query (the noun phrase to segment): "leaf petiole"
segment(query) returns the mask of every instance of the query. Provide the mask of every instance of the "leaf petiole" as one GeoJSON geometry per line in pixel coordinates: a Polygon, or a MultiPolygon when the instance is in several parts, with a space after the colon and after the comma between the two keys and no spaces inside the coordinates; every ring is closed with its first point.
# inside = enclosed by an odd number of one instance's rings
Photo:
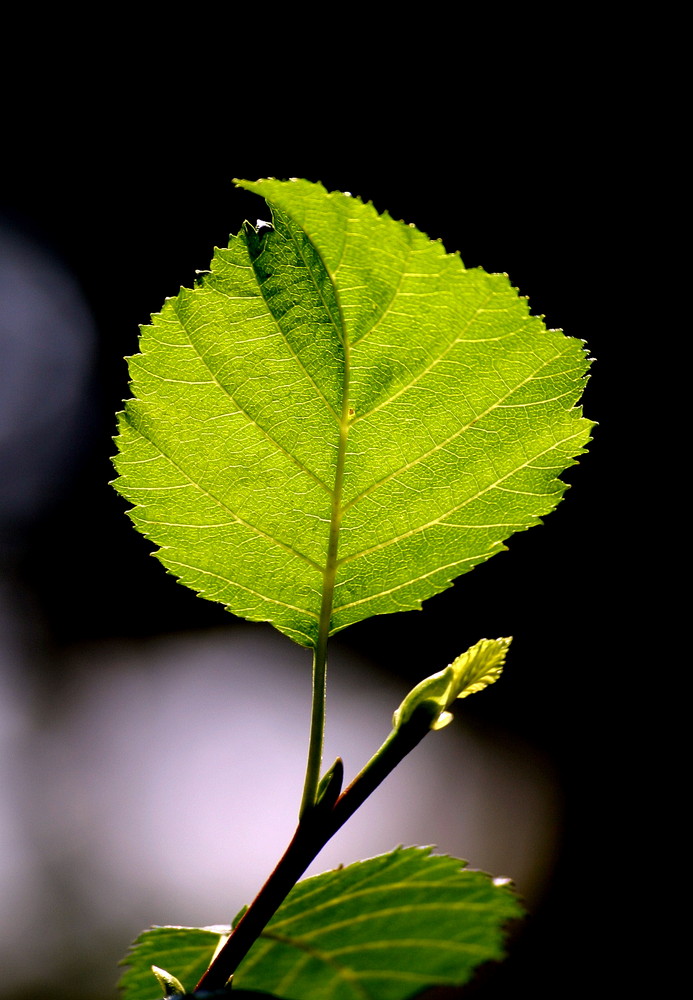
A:
{"type": "Polygon", "coordinates": [[[326,630],[321,630],[320,640],[314,651],[312,681],[312,703],[310,737],[305,780],[303,794],[299,814],[299,819],[303,818],[316,801],[320,775],[324,738],[326,687],[326,655],[327,641],[326,630]]]}

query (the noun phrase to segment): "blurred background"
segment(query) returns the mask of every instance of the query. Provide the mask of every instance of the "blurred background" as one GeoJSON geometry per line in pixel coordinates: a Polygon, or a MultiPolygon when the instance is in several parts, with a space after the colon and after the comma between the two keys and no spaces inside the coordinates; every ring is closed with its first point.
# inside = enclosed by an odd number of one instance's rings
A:
{"type": "Polygon", "coordinates": [[[623,168],[644,136],[632,128],[631,103],[584,24],[574,28],[585,44],[567,55],[561,35],[543,57],[533,29],[514,24],[498,50],[478,27],[453,45],[441,23],[387,46],[372,27],[336,53],[334,29],[300,33],[280,50],[240,22],[209,32],[210,11],[199,20],[142,34],[135,20],[86,27],[93,45],[54,46],[46,23],[39,39],[16,36],[26,60],[10,84],[0,206],[0,992],[1,1000],[104,1000],[115,995],[116,963],[139,930],[152,923],[226,923],[254,893],[292,833],[303,777],[310,689],[310,659],[269,627],[237,620],[178,585],[152,557],[111,487],[114,414],[128,393],[125,356],[137,350],[138,325],[196,275],[245,220],[268,217],[262,201],[233,187],[232,177],[301,176],[358,195],[459,251],[466,265],[506,272],[547,324],[586,341],[597,360],[585,397],[585,412],[600,422],[590,454],[564,475],[573,487],[544,525],[511,539],[508,549],[415,612],[376,619],[351,627],[333,644],[328,711],[328,755],[342,754],[352,775],[387,733],[392,711],[412,683],[443,666],[480,636],[516,636],[502,682],[463,703],[452,726],[429,739],[325,851],[313,872],[409,843],[430,843],[487,871],[513,877],[533,914],[513,940],[507,964],[480,977],[479,997],[566,997],[586,950],[608,950],[622,907],[604,896],[603,870],[622,857],[631,821],[626,743],[619,735],[633,687],[623,681],[623,630],[638,612],[628,596],[636,580],[627,546],[629,510],[613,490],[633,458],[624,454],[624,352],[633,335],[622,320],[623,267],[634,237],[627,231],[623,168]],[[463,55],[478,48],[474,72],[463,55]]]}

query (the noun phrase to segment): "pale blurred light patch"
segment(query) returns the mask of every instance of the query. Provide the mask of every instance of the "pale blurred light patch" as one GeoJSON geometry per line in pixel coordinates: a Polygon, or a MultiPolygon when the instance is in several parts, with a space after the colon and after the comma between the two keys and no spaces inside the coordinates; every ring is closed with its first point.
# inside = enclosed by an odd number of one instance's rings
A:
{"type": "Polygon", "coordinates": [[[39,970],[43,960],[64,958],[61,948],[71,941],[72,925],[62,918],[68,893],[49,869],[55,851],[44,852],[44,845],[51,841],[50,818],[44,795],[53,772],[42,773],[44,705],[37,670],[43,655],[40,616],[14,574],[15,561],[22,556],[26,533],[36,518],[61,495],[94,424],[85,418],[92,402],[89,389],[95,333],[91,316],[76,281],[56,258],[15,227],[0,221],[0,580],[0,970],[0,996],[20,982],[51,974],[49,969],[39,970]]]}
{"type": "MultiPolygon", "coordinates": [[[[27,881],[36,921],[41,920],[47,898],[60,911],[61,931],[53,936],[53,961],[59,963],[66,942],[110,941],[116,959],[139,930],[152,923],[206,924],[227,922],[252,897],[271,870],[293,832],[303,779],[309,714],[310,660],[307,652],[262,628],[250,627],[246,635],[238,630],[161,638],[141,643],[93,646],[76,651],[67,665],[70,683],[32,741],[32,783],[19,783],[19,810],[37,834],[27,842],[8,845],[16,866],[34,873],[27,881]]],[[[501,745],[472,736],[463,725],[463,705],[453,726],[428,736],[323,852],[308,874],[392,849],[398,844],[432,844],[498,876],[512,876],[525,896],[534,899],[550,871],[557,821],[553,788],[540,764],[523,748],[511,755],[501,745]]],[[[404,684],[386,681],[366,663],[356,662],[337,646],[330,661],[326,765],[341,753],[351,778],[387,735],[393,710],[405,692],[404,684]]],[[[11,935],[14,914],[3,897],[0,908],[11,935]]],[[[15,974],[22,975],[22,950],[15,956],[15,974]]],[[[50,933],[43,949],[52,951],[50,933]]]]}
{"type": "Polygon", "coordinates": [[[31,794],[30,785],[32,775],[29,760],[33,752],[31,703],[25,670],[27,665],[21,633],[15,614],[17,602],[0,575],[0,968],[4,965],[4,959],[11,960],[23,935],[29,933],[39,901],[40,878],[36,856],[27,842],[26,819],[19,807],[31,794]]]}

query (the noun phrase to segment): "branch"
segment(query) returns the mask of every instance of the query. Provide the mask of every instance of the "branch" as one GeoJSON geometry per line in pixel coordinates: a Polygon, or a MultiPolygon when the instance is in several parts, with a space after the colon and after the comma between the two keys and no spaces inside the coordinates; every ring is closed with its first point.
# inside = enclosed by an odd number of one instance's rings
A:
{"type": "Polygon", "coordinates": [[[219,990],[227,986],[239,965],[293,887],[325,845],[401,761],[423,738],[431,730],[432,714],[430,704],[420,704],[408,720],[393,731],[382,746],[345,790],[340,794],[343,775],[343,764],[339,758],[322,780],[317,803],[305,812],[288,847],[272,873],[196,986],[196,990],[219,990]]]}

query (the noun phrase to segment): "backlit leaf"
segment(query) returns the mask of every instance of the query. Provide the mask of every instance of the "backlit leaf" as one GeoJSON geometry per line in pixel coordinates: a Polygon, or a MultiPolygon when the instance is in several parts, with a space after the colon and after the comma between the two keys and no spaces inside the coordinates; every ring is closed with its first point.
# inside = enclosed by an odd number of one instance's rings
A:
{"type": "Polygon", "coordinates": [[[213,259],[211,271],[193,290],[181,290],[142,332],[141,353],[130,359],[133,395],[120,419],[117,489],[133,504],[132,521],[156,544],[161,562],[184,583],[247,619],[268,621],[303,645],[315,646],[321,618],[330,634],[371,615],[410,609],[498,551],[513,532],[529,528],[556,505],[565,487],[557,477],[585,447],[591,426],[575,407],[588,364],[581,342],[545,328],[505,276],[467,269],[437,241],[353,198],[307,182],[242,182],[243,186],[265,197],[272,210],[274,229],[245,227],[213,259]]]}

